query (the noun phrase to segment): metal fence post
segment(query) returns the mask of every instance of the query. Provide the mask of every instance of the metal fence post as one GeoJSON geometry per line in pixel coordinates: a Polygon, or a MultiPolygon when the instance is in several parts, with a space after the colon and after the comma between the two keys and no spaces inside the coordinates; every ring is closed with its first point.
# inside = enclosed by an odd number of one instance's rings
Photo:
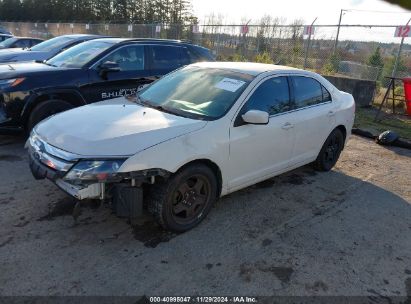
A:
{"type": "Polygon", "coordinates": [[[337,29],[336,41],[335,39],[333,54],[334,52],[334,55],[337,49],[337,47],[339,36],[339,35],[341,24],[343,13],[346,10],[341,9],[340,14],[339,21],[337,29]]]}
{"type": "Polygon", "coordinates": [[[303,68],[306,69],[307,65],[307,59],[310,47],[311,36],[313,31],[313,26],[318,17],[316,17],[312,23],[309,29],[307,44],[305,53],[304,64],[303,68]]]}

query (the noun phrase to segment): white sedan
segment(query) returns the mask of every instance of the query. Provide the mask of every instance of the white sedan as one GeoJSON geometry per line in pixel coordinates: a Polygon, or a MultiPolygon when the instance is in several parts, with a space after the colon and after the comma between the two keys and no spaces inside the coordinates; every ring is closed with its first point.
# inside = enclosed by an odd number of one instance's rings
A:
{"type": "Polygon", "coordinates": [[[182,232],[192,228],[201,222],[219,197],[312,162],[318,170],[329,171],[336,163],[352,130],[355,108],[354,100],[351,95],[340,91],[320,75],[307,71],[281,66],[251,63],[239,63],[215,62],[189,65],[166,76],[141,91],[134,100],[121,98],[88,105],[55,115],[36,126],[28,141],[31,169],[35,178],[49,178],[63,190],[80,200],[97,198],[111,203],[118,215],[137,217],[145,206],[165,229],[182,232]]]}

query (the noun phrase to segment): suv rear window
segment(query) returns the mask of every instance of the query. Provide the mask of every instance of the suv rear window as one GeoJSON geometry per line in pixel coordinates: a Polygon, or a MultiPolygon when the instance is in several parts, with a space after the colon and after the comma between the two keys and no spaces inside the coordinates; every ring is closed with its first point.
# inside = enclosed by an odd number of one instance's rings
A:
{"type": "Polygon", "coordinates": [[[167,46],[158,45],[150,47],[152,55],[152,69],[157,70],[172,70],[177,68],[182,65],[181,54],[181,47],[167,46]]]}

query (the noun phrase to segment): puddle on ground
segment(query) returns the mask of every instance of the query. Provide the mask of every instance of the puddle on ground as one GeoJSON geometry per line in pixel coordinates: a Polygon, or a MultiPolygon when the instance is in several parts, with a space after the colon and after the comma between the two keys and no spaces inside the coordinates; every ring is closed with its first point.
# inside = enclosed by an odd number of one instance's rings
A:
{"type": "Polygon", "coordinates": [[[62,199],[61,199],[54,204],[52,204],[49,208],[49,213],[46,215],[41,217],[36,221],[48,221],[52,220],[57,217],[62,216],[68,215],[72,215],[73,213],[74,208],[77,201],[75,198],[71,197],[66,197],[62,199]]]}
{"type": "Polygon", "coordinates": [[[289,283],[291,276],[294,271],[291,267],[285,267],[269,266],[264,262],[257,262],[252,265],[245,263],[240,265],[240,276],[247,282],[251,282],[253,273],[257,270],[261,272],[274,274],[273,275],[276,277],[283,283],[289,283]]]}
{"type": "MultiPolygon", "coordinates": [[[[97,210],[101,206],[101,202],[98,200],[84,200],[81,202],[80,209],[76,210],[76,214],[73,214],[75,206],[78,201],[72,197],[66,197],[61,199],[55,203],[49,205],[49,213],[46,215],[38,219],[38,221],[51,220],[57,217],[62,216],[71,215],[76,218],[80,216],[82,208],[88,208],[92,210],[97,210]]],[[[88,220],[81,219],[80,222],[87,222],[88,220]]]]}
{"type": "Polygon", "coordinates": [[[147,221],[142,224],[134,225],[132,226],[133,230],[133,234],[135,239],[142,242],[145,247],[154,248],[161,243],[169,241],[178,235],[176,234],[165,230],[154,221],[147,221]]]}
{"type": "Polygon", "coordinates": [[[303,173],[309,176],[316,176],[318,173],[315,169],[311,168],[305,168],[303,171],[303,173]]]}
{"type": "Polygon", "coordinates": [[[0,205],[5,205],[15,200],[15,198],[11,196],[12,197],[10,197],[7,199],[0,200],[0,205]]]}
{"type": "Polygon", "coordinates": [[[275,179],[274,178],[270,178],[272,179],[265,180],[254,185],[255,188],[269,188],[273,186],[274,186],[275,182],[275,179]]]}
{"type": "Polygon", "coordinates": [[[4,240],[6,241],[0,243],[0,247],[2,247],[6,245],[12,241],[13,239],[13,237],[11,236],[6,239],[8,240],[4,240]]]}
{"type": "Polygon", "coordinates": [[[295,185],[302,185],[304,182],[304,177],[300,175],[296,174],[291,174],[293,175],[286,176],[282,182],[283,183],[287,183],[295,185]]]}
{"type": "Polygon", "coordinates": [[[0,161],[4,161],[13,162],[21,161],[22,159],[22,158],[16,155],[15,155],[3,154],[5,155],[0,155],[0,161]]]}
{"type": "Polygon", "coordinates": [[[259,270],[263,272],[269,272],[273,274],[283,283],[288,283],[290,280],[291,276],[294,271],[292,268],[286,267],[278,267],[273,266],[269,267],[260,267],[259,270]]]}

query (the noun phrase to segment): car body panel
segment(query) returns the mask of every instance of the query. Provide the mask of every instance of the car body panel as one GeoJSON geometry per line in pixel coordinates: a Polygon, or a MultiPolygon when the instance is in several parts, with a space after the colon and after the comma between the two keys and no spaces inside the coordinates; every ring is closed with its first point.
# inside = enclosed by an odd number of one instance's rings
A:
{"type": "Polygon", "coordinates": [[[79,108],[67,111],[49,118],[45,122],[38,125],[36,132],[40,134],[42,139],[51,145],[78,155],[86,157],[93,156],[103,157],[108,155],[117,156],[130,156],[157,144],[202,128],[206,122],[176,116],[138,105],[123,98],[95,103],[79,108]],[[76,127],[81,125],[81,133],[76,127]]]}

